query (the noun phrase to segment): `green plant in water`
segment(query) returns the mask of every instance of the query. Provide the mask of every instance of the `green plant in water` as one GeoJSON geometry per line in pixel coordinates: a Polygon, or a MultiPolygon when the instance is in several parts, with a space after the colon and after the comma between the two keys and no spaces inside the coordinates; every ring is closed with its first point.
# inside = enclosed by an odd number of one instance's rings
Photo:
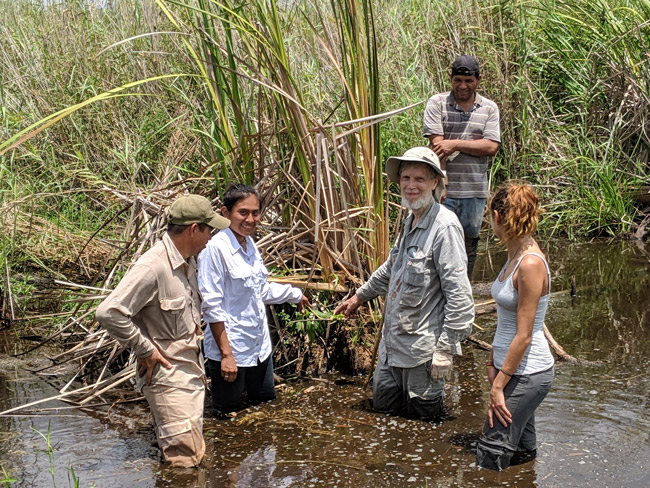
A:
{"type": "Polygon", "coordinates": [[[30,428],[42,437],[46,442],[46,448],[45,452],[47,453],[49,461],[49,471],[52,478],[52,483],[53,487],[56,487],[55,476],[54,450],[50,438],[50,430],[51,424],[48,422],[47,434],[44,434],[38,430],[33,427],[30,428]]]}
{"type": "Polygon", "coordinates": [[[4,467],[0,463],[0,468],[2,471],[2,475],[4,479],[0,480],[0,483],[4,483],[5,484],[5,488],[10,488],[10,483],[13,483],[18,481],[18,479],[9,476],[4,467]]]}
{"type": "MultiPolygon", "coordinates": [[[[51,443],[51,424],[48,422],[47,432],[45,434],[33,427],[31,429],[43,438],[46,443],[46,449],[42,451],[47,454],[49,461],[49,471],[52,478],[52,484],[53,488],[56,488],[55,473],[55,461],[54,448],[51,443]]],[[[72,466],[69,466],[68,471],[68,484],[74,488],[78,488],[80,484],[80,479],[76,475],[72,466]]]]}

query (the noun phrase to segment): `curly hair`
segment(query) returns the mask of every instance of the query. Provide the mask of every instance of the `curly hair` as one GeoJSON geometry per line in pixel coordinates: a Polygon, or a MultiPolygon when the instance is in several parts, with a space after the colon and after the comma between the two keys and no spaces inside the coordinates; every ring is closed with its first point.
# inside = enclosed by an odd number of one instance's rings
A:
{"type": "Polygon", "coordinates": [[[505,237],[505,240],[509,240],[527,235],[533,235],[536,230],[542,210],[539,205],[539,199],[534,188],[528,182],[514,180],[502,184],[495,192],[490,200],[489,207],[491,212],[496,211],[502,219],[505,237]]]}

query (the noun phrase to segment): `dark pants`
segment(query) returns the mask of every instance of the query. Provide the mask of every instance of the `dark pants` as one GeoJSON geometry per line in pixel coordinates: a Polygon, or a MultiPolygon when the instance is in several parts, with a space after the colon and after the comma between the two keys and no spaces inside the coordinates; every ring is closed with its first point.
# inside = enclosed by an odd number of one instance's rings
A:
{"type": "Polygon", "coordinates": [[[274,385],[272,356],[270,356],[265,360],[252,367],[238,367],[237,376],[234,382],[226,382],[221,376],[221,362],[208,359],[208,365],[212,382],[212,405],[216,413],[227,413],[239,409],[242,405],[242,395],[245,389],[250,403],[255,404],[275,399],[276,395],[274,385]]]}
{"type": "Polygon", "coordinates": [[[468,276],[471,280],[473,270],[477,257],[480,231],[483,220],[483,216],[486,200],[485,198],[446,198],[442,204],[456,214],[463,228],[467,260],[467,270],[468,276]]]}
{"type": "Polygon", "coordinates": [[[443,410],[444,388],[445,380],[435,380],[430,377],[431,361],[412,368],[405,368],[393,367],[379,360],[373,376],[373,408],[378,411],[399,415],[409,418],[432,419],[439,419],[443,410]]]}
{"type": "Polygon", "coordinates": [[[504,390],[506,405],[512,416],[512,422],[505,428],[495,417],[493,421],[494,427],[490,428],[487,419],[484,426],[484,430],[477,447],[477,466],[500,471],[514,464],[512,456],[534,458],[536,449],[536,436],[534,412],[548,394],[553,380],[554,367],[545,371],[528,375],[516,375],[511,378],[504,390]]]}

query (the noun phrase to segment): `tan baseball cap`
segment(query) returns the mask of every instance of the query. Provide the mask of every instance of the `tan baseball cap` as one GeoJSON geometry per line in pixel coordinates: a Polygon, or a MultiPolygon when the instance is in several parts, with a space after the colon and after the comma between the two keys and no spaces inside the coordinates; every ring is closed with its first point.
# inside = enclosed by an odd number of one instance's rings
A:
{"type": "Polygon", "coordinates": [[[224,217],[216,213],[212,207],[208,199],[199,195],[191,194],[180,197],[172,203],[169,209],[169,222],[176,225],[189,225],[193,223],[201,223],[206,224],[215,229],[221,230],[229,227],[230,221],[224,217]]]}

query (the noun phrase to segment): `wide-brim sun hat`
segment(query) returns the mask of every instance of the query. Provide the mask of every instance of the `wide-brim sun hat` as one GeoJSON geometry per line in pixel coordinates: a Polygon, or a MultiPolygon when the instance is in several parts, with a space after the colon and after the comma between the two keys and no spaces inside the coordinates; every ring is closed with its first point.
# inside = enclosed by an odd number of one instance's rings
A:
{"type": "Polygon", "coordinates": [[[394,156],[387,159],[386,166],[386,172],[390,180],[397,183],[400,181],[399,169],[402,162],[418,162],[426,164],[433,168],[435,172],[444,177],[445,177],[445,172],[441,169],[439,159],[433,150],[427,147],[415,147],[406,151],[403,156],[394,156]]]}

